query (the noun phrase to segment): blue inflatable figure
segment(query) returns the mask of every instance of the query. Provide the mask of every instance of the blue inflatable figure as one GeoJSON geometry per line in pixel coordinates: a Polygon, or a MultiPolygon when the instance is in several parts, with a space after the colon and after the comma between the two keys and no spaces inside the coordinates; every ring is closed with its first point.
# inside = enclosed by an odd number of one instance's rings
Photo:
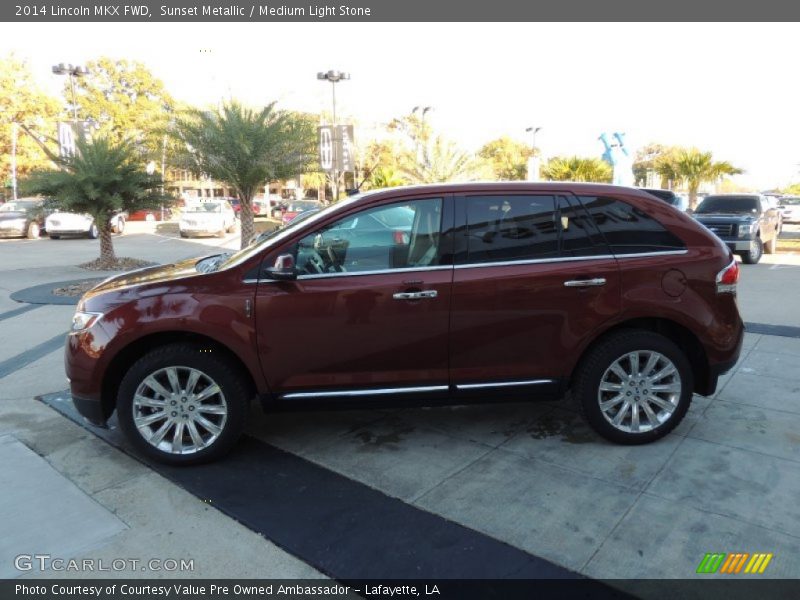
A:
{"type": "Polygon", "coordinates": [[[604,132],[600,135],[599,139],[604,143],[605,151],[601,157],[613,167],[613,176],[612,183],[616,185],[628,186],[632,186],[634,182],[633,170],[632,169],[633,159],[628,150],[624,144],[624,133],[616,132],[612,135],[613,139],[610,142],[608,134],[604,132]]]}

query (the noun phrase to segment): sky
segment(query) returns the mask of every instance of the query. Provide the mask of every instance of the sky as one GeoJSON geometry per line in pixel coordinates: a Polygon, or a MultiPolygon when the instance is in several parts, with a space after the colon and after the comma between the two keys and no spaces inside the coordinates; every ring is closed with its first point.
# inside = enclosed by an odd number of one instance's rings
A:
{"type": "Polygon", "coordinates": [[[28,61],[41,87],[57,95],[64,81],[51,73],[51,65],[62,62],[81,64],[100,56],[140,60],[161,80],[174,97],[201,106],[231,96],[254,106],[277,100],[280,108],[317,112],[331,109],[331,84],[316,80],[316,72],[334,69],[350,72],[351,80],[336,85],[338,121],[352,118],[373,127],[410,113],[414,106],[432,106],[427,118],[436,130],[471,151],[504,134],[530,143],[529,126],[542,127],[535,141],[546,157],[569,154],[600,156],[604,149],[597,137],[603,132],[624,132],[630,151],[651,142],[699,147],[747,171],[734,181],[761,190],[800,181],[800,79],[797,75],[799,24],[567,23],[317,23],[45,23],[6,24],[0,39],[0,56],[11,52],[28,61]]]}

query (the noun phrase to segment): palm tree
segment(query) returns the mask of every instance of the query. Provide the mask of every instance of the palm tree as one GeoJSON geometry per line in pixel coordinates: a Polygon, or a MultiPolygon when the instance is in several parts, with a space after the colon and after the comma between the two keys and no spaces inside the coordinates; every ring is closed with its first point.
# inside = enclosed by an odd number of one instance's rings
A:
{"type": "Polygon", "coordinates": [[[401,186],[408,182],[390,166],[380,166],[372,171],[368,179],[369,187],[373,189],[401,186]]]}
{"type": "Polygon", "coordinates": [[[554,181],[597,182],[611,182],[613,174],[611,166],[600,158],[587,158],[575,156],[569,157],[555,157],[549,160],[542,170],[542,174],[546,179],[554,181]]]}
{"type": "Polygon", "coordinates": [[[688,186],[690,209],[695,210],[697,203],[697,193],[702,183],[715,181],[726,175],[732,175],[744,173],[742,169],[735,167],[727,161],[713,162],[712,152],[702,152],[694,147],[687,149],[679,149],[666,160],[659,165],[659,172],[664,176],[668,176],[683,181],[688,186]]]}
{"type": "Polygon", "coordinates": [[[473,167],[471,159],[468,154],[461,151],[452,143],[439,136],[430,144],[424,144],[419,156],[414,153],[408,152],[402,156],[399,167],[400,175],[406,177],[412,184],[437,183],[467,179],[472,175],[473,167]]]}
{"type": "Polygon", "coordinates": [[[116,142],[107,137],[100,137],[91,142],[78,138],[76,142],[76,151],[73,156],[59,157],[49,152],[51,158],[62,170],[41,170],[33,172],[23,184],[27,193],[36,194],[51,198],[66,210],[91,214],[99,231],[100,255],[97,267],[101,269],[114,269],[119,267],[113,247],[111,217],[119,211],[133,212],[141,209],[156,208],[169,198],[161,192],[162,182],[161,177],[148,174],[143,167],[140,154],[130,141],[124,140],[116,142]]]}
{"type": "Polygon", "coordinates": [[[247,246],[254,234],[252,199],[267,182],[300,175],[313,163],[316,146],[316,124],[310,117],[277,110],[274,102],[259,110],[251,110],[233,101],[222,106],[218,112],[191,111],[190,115],[177,123],[177,134],[186,144],[199,170],[213,179],[227,183],[235,190],[241,202],[241,248],[247,246]]]}

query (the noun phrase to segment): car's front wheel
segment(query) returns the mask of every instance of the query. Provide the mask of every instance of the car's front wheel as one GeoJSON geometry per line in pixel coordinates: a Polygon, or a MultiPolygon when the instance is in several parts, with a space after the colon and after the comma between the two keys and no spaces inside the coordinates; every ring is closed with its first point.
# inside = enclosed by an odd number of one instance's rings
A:
{"type": "Polygon", "coordinates": [[[245,424],[249,400],[248,389],[235,366],[224,357],[193,344],[173,344],[153,350],[134,363],[122,380],[117,399],[118,419],[122,430],[130,442],[141,452],[152,459],[169,464],[194,464],[216,459],[227,453],[240,436],[245,424]]]}
{"type": "Polygon", "coordinates": [[[638,330],[628,330],[611,334],[592,349],[582,362],[574,381],[573,391],[590,426],[607,440],[623,444],[642,444],[661,438],[676,427],[685,416],[692,398],[693,378],[691,367],[683,351],[670,340],[653,332],[638,330]]]}
{"type": "Polygon", "coordinates": [[[30,222],[27,228],[26,235],[27,239],[38,239],[40,236],[40,229],[39,225],[35,222],[30,222]]]}
{"type": "Polygon", "coordinates": [[[88,238],[91,239],[96,239],[99,235],[99,231],[96,224],[92,223],[87,233],[88,238]]]}
{"type": "Polygon", "coordinates": [[[763,245],[760,237],[755,237],[750,243],[748,251],[741,253],[742,261],[746,264],[756,264],[760,261],[763,251],[763,245]]]}

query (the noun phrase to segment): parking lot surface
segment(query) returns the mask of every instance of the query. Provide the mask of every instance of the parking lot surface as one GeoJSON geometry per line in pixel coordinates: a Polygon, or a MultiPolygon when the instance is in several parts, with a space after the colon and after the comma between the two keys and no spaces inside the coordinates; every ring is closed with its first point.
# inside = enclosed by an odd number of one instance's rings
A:
{"type": "MultiPolygon", "coordinates": [[[[739,294],[742,317],[750,324],[783,327],[779,336],[748,332],[740,362],[722,380],[713,398],[696,397],[684,422],[668,437],[646,446],[622,447],[603,441],[584,424],[570,399],[549,403],[521,403],[446,407],[253,414],[245,442],[285,460],[284,470],[313,465],[324,480],[373,490],[358,498],[388,498],[417,517],[431,515],[512,550],[574,573],[600,579],[692,578],[705,552],[770,552],[775,556],[762,577],[791,578],[800,573],[800,316],[789,299],[800,297],[800,256],[776,253],[755,266],[743,265],[739,294]]],[[[27,524],[48,517],[54,534],[30,550],[77,557],[161,557],[194,559],[196,577],[338,577],[348,566],[322,557],[337,555],[336,539],[351,560],[369,560],[368,549],[355,547],[349,530],[320,531],[335,518],[321,519],[317,535],[329,545],[320,550],[311,531],[300,544],[267,518],[249,522],[242,511],[253,510],[247,494],[219,496],[137,461],[119,448],[113,430],[100,438],[35,397],[64,398],[63,337],[74,309],[70,306],[24,305],[9,299],[13,292],[39,284],[105,275],[86,272],[74,265],[97,258],[96,240],[44,240],[0,242],[0,364],[0,486],[7,490],[39,489],[36,503],[15,492],[0,500],[0,520],[26,512],[17,533],[0,538],[2,577],[91,577],[92,573],[21,572],[10,566],[27,524]],[[75,540],[61,515],[68,504],[75,518],[97,525],[84,528],[85,539],[75,540]]],[[[166,262],[238,247],[238,236],[186,241],[164,232],[141,230],[114,239],[117,255],[166,262]]],[[[281,476],[244,462],[243,480],[275,474],[273,493],[281,494],[281,476]]],[[[500,558],[485,565],[487,576],[509,576],[500,558]]],[[[151,577],[194,576],[190,573],[148,572],[123,575],[151,577]]],[[[314,502],[324,506],[326,486],[314,502]]]]}

